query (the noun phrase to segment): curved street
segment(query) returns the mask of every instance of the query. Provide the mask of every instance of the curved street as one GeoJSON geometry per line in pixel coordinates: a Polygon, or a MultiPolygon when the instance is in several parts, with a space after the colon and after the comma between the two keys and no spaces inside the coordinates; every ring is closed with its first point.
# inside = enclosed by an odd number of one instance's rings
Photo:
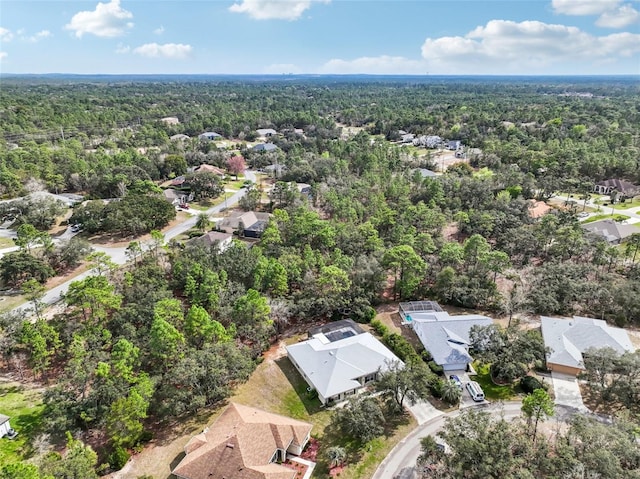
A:
{"type": "MultiPolygon", "coordinates": [[[[88,270],[61,284],[47,291],[41,301],[47,305],[51,305],[59,301],[72,282],[81,280],[93,274],[95,270],[88,270]]],[[[194,227],[197,221],[197,217],[202,211],[195,212],[186,220],[179,224],[163,232],[165,243],[194,227]]],[[[209,215],[214,215],[236,205],[245,194],[247,189],[242,188],[229,197],[222,203],[210,208],[203,212],[209,215]]],[[[125,264],[128,260],[125,247],[115,247],[93,246],[93,250],[103,252],[109,255],[114,263],[121,265],[125,264]]],[[[31,304],[27,302],[11,310],[12,312],[27,311],[31,309],[31,304]]],[[[248,170],[244,170],[245,178],[255,183],[256,179],[255,172],[248,170]]],[[[3,253],[11,251],[15,251],[18,247],[12,247],[4,250],[0,251],[0,258],[3,253]]],[[[70,228],[61,236],[65,237],[70,236],[70,228]]],[[[145,242],[140,246],[146,246],[145,242]]]]}
{"type": "MultiPolygon", "coordinates": [[[[428,435],[435,435],[444,425],[447,418],[457,416],[466,409],[459,409],[449,413],[434,412],[426,422],[420,424],[420,418],[418,417],[419,426],[397,444],[382,462],[371,479],[387,479],[407,477],[413,477],[404,472],[415,466],[421,451],[420,439],[428,435]]],[[[471,406],[488,412],[501,414],[507,420],[520,416],[522,401],[510,401],[508,402],[498,402],[480,406],[471,406]]],[[[413,412],[414,406],[409,408],[413,412]]]]}

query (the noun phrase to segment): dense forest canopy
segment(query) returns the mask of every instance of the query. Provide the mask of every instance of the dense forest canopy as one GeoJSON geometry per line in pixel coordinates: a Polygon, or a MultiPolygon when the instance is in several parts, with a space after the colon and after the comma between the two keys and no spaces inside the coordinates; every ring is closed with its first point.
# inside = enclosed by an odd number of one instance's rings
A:
{"type": "MultiPolygon", "coordinates": [[[[146,249],[133,240],[128,249],[130,264],[116,272],[99,253],[88,258],[102,273],[73,283],[64,298],[65,312],[51,320],[3,317],[0,329],[6,364],[25,362],[39,378],[56,381],[45,394],[45,415],[50,433],[100,430],[107,436],[116,468],[122,451],[144,441],[143,421],[175,418],[215,404],[228,396],[235,384],[247,378],[265,347],[291,324],[347,317],[366,323],[374,314],[372,307],[384,301],[432,298],[453,305],[488,310],[510,316],[530,314],[584,315],[607,319],[620,325],[639,324],[640,308],[639,234],[620,247],[585,232],[577,216],[599,180],[614,178],[640,183],[640,88],[636,78],[361,78],[357,77],[211,78],[67,78],[7,77],[0,90],[0,194],[8,200],[45,187],[51,192],[81,193],[90,201],[74,209],[72,222],[84,224],[88,232],[115,231],[130,239],[150,231],[155,245],[146,249]],[[162,199],[159,185],[187,173],[188,169],[205,163],[225,170],[240,153],[251,170],[282,165],[282,173],[271,180],[271,195],[261,203],[261,185],[251,185],[239,206],[273,213],[259,242],[249,249],[239,240],[224,252],[173,242],[164,250],[160,229],[176,216],[173,207],[162,199]],[[436,169],[434,150],[399,143],[400,132],[462,141],[464,156],[440,175],[423,177],[420,168],[436,169]],[[540,219],[531,214],[532,200],[548,200],[560,192],[576,199],[556,206],[540,219]],[[275,128],[274,152],[253,152],[259,128],[275,128]],[[201,141],[202,132],[217,132],[225,142],[201,141]],[[294,182],[310,184],[310,194],[301,195],[294,182]],[[185,142],[170,139],[177,133],[190,136],[185,142]]],[[[24,238],[19,251],[1,258],[0,278],[31,287],[34,306],[40,300],[37,285],[54,274],[63,254],[60,249],[30,249],[31,239],[49,245],[46,232],[58,213],[35,214],[30,198],[0,206],[3,218],[18,216],[24,238]]],[[[222,187],[211,177],[210,185],[218,195],[222,187]]],[[[78,263],[78,254],[66,262],[78,263]]]]}

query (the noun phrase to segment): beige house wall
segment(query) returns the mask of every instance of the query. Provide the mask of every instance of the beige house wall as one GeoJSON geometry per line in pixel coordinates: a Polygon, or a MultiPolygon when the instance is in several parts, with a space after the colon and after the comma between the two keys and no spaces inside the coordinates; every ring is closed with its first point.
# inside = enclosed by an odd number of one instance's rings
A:
{"type": "Polygon", "coordinates": [[[578,374],[582,372],[581,368],[572,367],[564,365],[557,364],[551,363],[547,363],[548,369],[552,371],[569,375],[577,376],[578,374]]]}

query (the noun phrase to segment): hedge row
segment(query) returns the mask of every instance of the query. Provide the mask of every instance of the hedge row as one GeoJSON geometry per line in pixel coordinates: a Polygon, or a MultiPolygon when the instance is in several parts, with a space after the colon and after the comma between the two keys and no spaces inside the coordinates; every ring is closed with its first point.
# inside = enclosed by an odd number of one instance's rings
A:
{"type": "Polygon", "coordinates": [[[374,320],[370,323],[376,333],[382,338],[382,342],[399,358],[405,362],[421,361],[420,355],[416,352],[413,346],[404,338],[399,334],[390,332],[388,327],[378,320],[374,320]]]}

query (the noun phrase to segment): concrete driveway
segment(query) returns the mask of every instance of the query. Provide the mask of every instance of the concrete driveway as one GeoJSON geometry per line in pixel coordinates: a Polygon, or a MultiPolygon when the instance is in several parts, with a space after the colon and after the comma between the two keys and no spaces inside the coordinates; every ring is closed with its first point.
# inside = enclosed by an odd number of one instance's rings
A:
{"type": "Polygon", "coordinates": [[[584,405],[577,378],[574,376],[551,371],[551,377],[555,395],[555,405],[567,407],[583,412],[590,412],[584,405]]]}
{"type": "MultiPolygon", "coordinates": [[[[455,410],[449,413],[445,414],[438,411],[440,414],[421,424],[396,445],[382,462],[372,477],[372,479],[407,479],[412,478],[413,470],[421,451],[420,439],[428,435],[435,435],[443,426],[447,417],[455,417],[460,414],[461,410],[455,410]]],[[[513,401],[504,403],[488,405],[486,411],[498,415],[502,415],[507,421],[520,416],[521,401],[513,401]]]]}
{"type": "Polygon", "coordinates": [[[420,401],[413,405],[408,405],[407,408],[416,419],[418,425],[424,424],[430,420],[435,418],[441,416],[443,413],[434,407],[430,402],[426,401],[420,401]]]}

